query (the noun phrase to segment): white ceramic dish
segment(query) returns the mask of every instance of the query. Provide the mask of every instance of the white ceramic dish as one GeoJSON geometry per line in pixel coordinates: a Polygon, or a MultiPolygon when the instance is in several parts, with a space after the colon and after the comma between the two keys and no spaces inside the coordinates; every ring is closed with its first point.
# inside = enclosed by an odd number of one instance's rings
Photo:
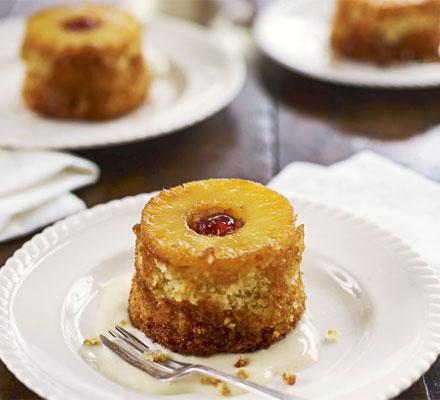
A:
{"type": "MultiPolygon", "coordinates": [[[[273,386],[309,399],[383,399],[393,397],[420,377],[436,359],[440,348],[440,287],[433,270],[405,245],[388,233],[350,214],[294,197],[292,201],[306,230],[306,251],[303,266],[308,301],[307,306],[322,337],[330,329],[338,328],[342,334],[339,342],[332,344],[322,343],[319,361],[310,368],[299,373],[296,386],[273,386]]],[[[164,397],[141,394],[113,382],[89,366],[77,353],[84,337],[94,330],[98,286],[133,269],[134,236],[130,227],[139,220],[141,210],[149,195],[141,195],[100,205],[59,222],[37,235],[14,254],[0,271],[0,356],[12,372],[25,384],[46,399],[159,399],[164,397]]],[[[168,398],[185,400],[218,398],[192,393],[168,398]]],[[[236,399],[253,400],[256,395],[241,395],[236,399]]]]}
{"type": "Polygon", "coordinates": [[[144,43],[147,62],[152,63],[157,74],[152,84],[150,97],[144,105],[128,115],[106,122],[76,122],[44,118],[29,110],[21,99],[21,86],[24,74],[24,67],[19,58],[19,54],[25,23],[24,19],[13,19],[0,22],[0,36],[9,39],[0,41],[0,129],[0,145],[15,148],[37,148],[68,149],[104,146],[150,138],[178,130],[207,118],[227,105],[237,94],[244,83],[245,73],[244,63],[240,56],[228,50],[214,39],[208,30],[191,23],[166,17],[158,17],[147,24],[144,43]]]}
{"type": "Polygon", "coordinates": [[[255,28],[256,41],[263,52],[286,67],[308,76],[322,80],[349,85],[376,87],[400,88],[409,87],[427,87],[440,85],[440,62],[424,63],[404,62],[388,67],[378,67],[373,64],[334,59],[329,44],[329,38],[335,0],[279,0],[271,3],[262,13],[257,20],[255,28]]]}

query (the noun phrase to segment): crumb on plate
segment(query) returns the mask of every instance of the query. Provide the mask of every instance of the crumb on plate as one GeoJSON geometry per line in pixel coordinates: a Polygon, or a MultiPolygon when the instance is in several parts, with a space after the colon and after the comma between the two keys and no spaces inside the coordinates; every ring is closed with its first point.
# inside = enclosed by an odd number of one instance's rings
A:
{"type": "Polygon", "coordinates": [[[222,381],[216,378],[209,377],[207,376],[203,376],[201,379],[201,383],[205,385],[207,385],[216,386],[222,382],[222,381]]]}
{"type": "Polygon", "coordinates": [[[226,383],[216,378],[205,376],[201,378],[201,383],[205,385],[209,385],[217,387],[219,389],[222,396],[229,396],[230,394],[230,390],[226,383]]]}
{"type": "Polygon", "coordinates": [[[220,391],[222,396],[229,396],[231,392],[229,388],[226,383],[222,382],[221,381],[220,387],[220,391]]]}
{"type": "Polygon", "coordinates": [[[282,379],[289,385],[294,385],[296,382],[296,374],[295,374],[292,372],[284,372],[282,375],[282,379]]]}
{"type": "Polygon", "coordinates": [[[98,336],[86,335],[88,336],[84,339],[83,344],[89,346],[94,346],[101,345],[101,341],[99,337],[98,336]]]}
{"type": "Polygon", "coordinates": [[[118,325],[122,327],[126,326],[127,325],[127,321],[124,319],[125,320],[121,320],[118,325]]]}
{"type": "Polygon", "coordinates": [[[248,379],[249,377],[249,373],[244,369],[242,368],[238,370],[237,375],[239,378],[244,379],[248,379]]]}
{"type": "Polygon", "coordinates": [[[144,352],[141,357],[143,360],[155,362],[165,362],[167,359],[167,355],[160,350],[156,350],[153,352],[144,352]]]}
{"type": "Polygon", "coordinates": [[[240,368],[244,367],[249,364],[249,358],[245,356],[242,354],[241,353],[237,361],[234,365],[236,368],[240,368]]]}
{"type": "Polygon", "coordinates": [[[338,329],[334,329],[332,330],[328,330],[327,335],[326,333],[325,338],[326,342],[331,343],[337,342],[340,338],[340,333],[338,329]]]}

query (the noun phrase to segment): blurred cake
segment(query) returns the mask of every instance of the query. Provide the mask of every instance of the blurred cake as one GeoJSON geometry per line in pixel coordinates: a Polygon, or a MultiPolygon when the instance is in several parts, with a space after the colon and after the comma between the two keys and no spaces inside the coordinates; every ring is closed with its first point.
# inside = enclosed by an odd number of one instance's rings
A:
{"type": "Polygon", "coordinates": [[[300,266],[303,249],[303,225],[295,227],[296,216],[290,203],[286,198],[262,185],[238,179],[213,179],[188,183],[162,192],[147,203],[142,213],[141,223],[133,227],[137,237],[136,244],[135,271],[129,301],[129,312],[132,323],[153,340],[167,348],[182,354],[207,355],[222,352],[248,352],[264,348],[281,339],[297,324],[305,309],[305,295],[301,278],[300,266]]]}
{"type": "Polygon", "coordinates": [[[331,45],[336,54],[347,57],[384,64],[397,60],[410,60],[425,61],[436,60],[439,56],[440,34],[440,0],[337,0],[336,10],[333,22],[333,30],[331,36],[331,45]]]}
{"type": "Polygon", "coordinates": [[[125,12],[108,5],[99,4],[76,4],[78,5],[52,7],[38,12],[29,18],[22,48],[22,55],[27,67],[23,90],[23,96],[26,103],[30,108],[44,115],[61,118],[86,119],[96,120],[112,118],[130,111],[139,106],[145,99],[148,87],[148,78],[141,50],[141,25],[131,16],[125,12]]]}

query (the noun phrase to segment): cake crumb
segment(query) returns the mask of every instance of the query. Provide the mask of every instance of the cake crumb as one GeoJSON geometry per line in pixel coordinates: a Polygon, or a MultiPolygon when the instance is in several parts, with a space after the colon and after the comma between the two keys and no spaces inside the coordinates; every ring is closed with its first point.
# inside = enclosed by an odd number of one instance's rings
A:
{"type": "Polygon", "coordinates": [[[155,350],[154,352],[144,352],[141,357],[143,360],[155,362],[164,362],[168,359],[167,358],[166,354],[159,350],[155,350]]]}
{"type": "Polygon", "coordinates": [[[84,339],[83,344],[89,346],[94,346],[101,345],[101,341],[99,337],[98,336],[86,335],[88,336],[84,339]]]}
{"type": "Polygon", "coordinates": [[[244,379],[248,379],[249,377],[249,373],[244,369],[242,368],[238,370],[237,375],[239,378],[244,379]]]}
{"type": "Polygon", "coordinates": [[[331,343],[337,342],[340,338],[340,333],[338,329],[334,329],[332,330],[328,330],[327,335],[326,333],[325,338],[326,342],[331,343]]]}
{"type": "Polygon", "coordinates": [[[241,368],[247,366],[249,364],[249,360],[248,357],[247,357],[242,354],[241,353],[237,361],[234,365],[237,368],[241,368]]]}
{"type": "Polygon", "coordinates": [[[220,387],[220,391],[222,396],[229,396],[231,392],[229,388],[226,383],[222,382],[221,381],[220,387]]]}
{"type": "Polygon", "coordinates": [[[232,322],[231,318],[229,317],[225,317],[223,323],[223,325],[230,329],[234,329],[236,326],[236,324],[232,322]]]}
{"type": "Polygon", "coordinates": [[[126,326],[127,325],[127,321],[125,320],[121,320],[118,325],[122,327],[126,326]]]}
{"type": "Polygon", "coordinates": [[[218,379],[206,376],[205,376],[201,378],[201,383],[205,385],[209,385],[217,387],[219,389],[222,396],[229,396],[231,392],[229,388],[226,383],[218,379]]]}
{"type": "Polygon", "coordinates": [[[217,386],[218,384],[222,383],[222,381],[216,378],[205,376],[204,375],[201,379],[201,383],[205,385],[217,386]]]}
{"type": "Polygon", "coordinates": [[[272,335],[274,339],[276,339],[280,336],[280,332],[275,330],[272,335]]]}
{"type": "Polygon", "coordinates": [[[296,376],[294,373],[290,372],[286,372],[282,374],[282,379],[289,385],[294,385],[296,382],[296,376]]]}

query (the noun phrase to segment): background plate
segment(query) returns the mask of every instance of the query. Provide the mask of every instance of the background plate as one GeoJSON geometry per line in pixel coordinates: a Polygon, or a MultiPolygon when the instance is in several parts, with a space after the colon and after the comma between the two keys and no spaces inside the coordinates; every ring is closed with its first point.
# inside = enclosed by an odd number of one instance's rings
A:
{"type": "Polygon", "coordinates": [[[360,86],[398,88],[439,86],[440,82],[440,62],[424,63],[404,62],[388,67],[380,67],[373,64],[344,60],[334,60],[329,43],[329,39],[335,0],[279,0],[270,4],[262,13],[257,20],[255,28],[256,41],[263,52],[286,67],[308,76],[322,80],[338,83],[360,86]]]}
{"type": "Polygon", "coordinates": [[[146,103],[131,113],[116,119],[104,122],[79,122],[44,118],[29,110],[21,100],[21,87],[24,75],[24,68],[19,56],[25,21],[21,19],[4,20],[0,25],[0,37],[9,39],[0,41],[0,141],[0,145],[16,148],[35,148],[70,149],[111,145],[154,137],[180,129],[205,119],[225,106],[236,96],[243,84],[245,76],[245,66],[240,56],[229,51],[216,40],[208,30],[191,23],[167,17],[158,17],[148,23],[144,37],[144,53],[147,58],[147,63],[152,62],[161,72],[152,84],[150,96],[146,103]]]}
{"type": "MultiPolygon", "coordinates": [[[[291,198],[301,222],[305,224],[306,248],[303,267],[308,302],[307,307],[322,337],[330,329],[339,328],[341,340],[333,344],[323,343],[319,360],[316,364],[298,374],[297,384],[292,388],[280,383],[271,386],[312,399],[341,400],[390,398],[411,385],[433,363],[440,350],[440,286],[431,268],[398,239],[359,218],[337,210],[299,198],[291,198]]],[[[144,395],[114,383],[89,366],[78,354],[78,349],[86,335],[94,332],[98,287],[118,275],[133,271],[134,236],[130,227],[140,219],[140,212],[149,195],[141,195],[100,205],[59,222],[37,235],[14,254],[0,271],[0,356],[11,371],[25,384],[43,397],[50,399],[146,399],[159,399],[164,397],[144,395]]],[[[167,398],[190,399],[219,399],[215,397],[191,393],[167,398]]],[[[256,395],[244,395],[236,397],[241,400],[254,400],[256,395]]]]}

